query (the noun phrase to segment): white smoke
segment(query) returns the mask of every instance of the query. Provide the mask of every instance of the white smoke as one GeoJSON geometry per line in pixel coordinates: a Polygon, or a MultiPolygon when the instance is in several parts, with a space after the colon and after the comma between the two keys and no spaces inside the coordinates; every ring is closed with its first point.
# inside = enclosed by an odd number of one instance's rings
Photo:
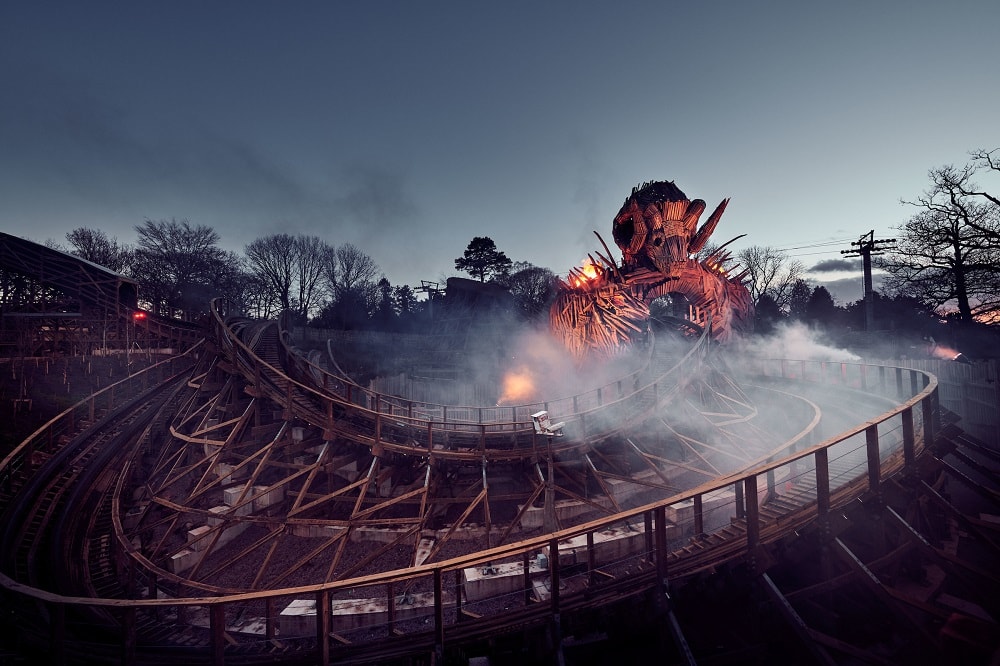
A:
{"type": "Polygon", "coordinates": [[[779,324],[774,333],[762,338],[751,338],[743,342],[745,352],[751,355],[763,358],[842,362],[859,361],[861,357],[848,350],[835,347],[828,343],[822,333],[799,322],[779,324]]]}

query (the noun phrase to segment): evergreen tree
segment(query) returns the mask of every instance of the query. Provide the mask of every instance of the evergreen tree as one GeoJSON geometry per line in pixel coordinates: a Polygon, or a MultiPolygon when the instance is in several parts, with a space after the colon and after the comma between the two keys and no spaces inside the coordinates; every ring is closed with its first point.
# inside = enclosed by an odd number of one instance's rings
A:
{"type": "Polygon", "coordinates": [[[474,237],[467,247],[462,257],[455,260],[455,269],[471,274],[482,282],[487,280],[506,276],[513,262],[503,252],[498,250],[494,241],[488,237],[474,237]]]}

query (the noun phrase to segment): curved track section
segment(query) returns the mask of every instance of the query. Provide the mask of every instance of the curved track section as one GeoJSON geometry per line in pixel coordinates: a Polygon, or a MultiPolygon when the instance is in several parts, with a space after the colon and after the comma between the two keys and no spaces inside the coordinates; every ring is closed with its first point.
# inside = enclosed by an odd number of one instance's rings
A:
{"type": "MultiPolygon", "coordinates": [[[[5,515],[3,581],[7,601],[27,610],[17,618],[26,649],[39,651],[55,636],[55,658],[173,664],[193,657],[221,664],[281,660],[375,662],[481,644],[486,638],[541,628],[560,648],[560,618],[582,616],[630,599],[646,598],[729,566],[749,571],[780,599],[785,598],[766,572],[803,533],[829,539],[858,502],[884,497],[897,476],[919,477],[918,463],[937,434],[936,379],[916,370],[869,365],[758,361],[727,367],[712,359],[703,338],[680,356],[656,349],[627,375],[564,400],[508,407],[433,405],[370,392],[292,350],[276,324],[225,318],[216,310],[214,344],[180,385],[169,380],[179,369],[162,370],[150,393],[127,387],[133,405],[99,393],[40,430],[0,465],[5,515]],[[564,423],[561,438],[537,433],[530,416],[543,408],[564,423]]],[[[684,636],[676,631],[674,646],[683,652],[684,636]]]]}

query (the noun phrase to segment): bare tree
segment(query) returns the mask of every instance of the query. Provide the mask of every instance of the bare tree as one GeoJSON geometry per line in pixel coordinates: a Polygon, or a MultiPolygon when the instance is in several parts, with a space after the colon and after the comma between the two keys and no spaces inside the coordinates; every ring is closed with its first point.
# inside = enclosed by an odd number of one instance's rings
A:
{"type": "Polygon", "coordinates": [[[244,249],[249,272],[257,278],[267,291],[268,300],[274,300],[282,310],[291,308],[291,295],[294,278],[295,238],[288,234],[275,234],[253,240],[244,249]]]}
{"type": "Polygon", "coordinates": [[[143,224],[135,227],[138,234],[138,244],[135,257],[136,266],[135,277],[140,281],[140,299],[148,302],[155,312],[173,315],[178,311],[188,320],[207,310],[211,298],[218,296],[238,298],[240,296],[242,271],[239,257],[234,253],[224,251],[218,246],[219,236],[211,227],[192,224],[186,220],[154,221],[146,219],[143,224]]]}
{"type": "Polygon", "coordinates": [[[304,318],[312,314],[318,307],[321,295],[325,272],[325,268],[330,262],[330,256],[334,251],[330,245],[315,236],[308,236],[298,235],[296,239],[295,247],[296,263],[296,282],[297,288],[296,309],[300,317],[304,318]]]}
{"type": "Polygon", "coordinates": [[[281,307],[272,290],[270,285],[257,273],[251,271],[246,274],[245,292],[244,299],[246,311],[251,317],[263,319],[275,318],[281,311],[281,307]]]}
{"type": "Polygon", "coordinates": [[[347,292],[363,286],[367,283],[374,283],[382,271],[371,257],[350,243],[346,243],[339,246],[332,252],[328,254],[324,267],[326,281],[331,297],[335,299],[347,292]]]}
{"type": "Polygon", "coordinates": [[[317,306],[326,265],[330,258],[331,247],[317,237],[299,235],[294,237],[288,234],[276,234],[256,239],[246,246],[244,251],[250,272],[259,278],[278,308],[282,310],[291,310],[302,319],[308,317],[317,306]]]}
{"type": "Polygon", "coordinates": [[[328,252],[324,264],[324,276],[330,299],[323,308],[319,319],[324,325],[348,329],[363,327],[376,310],[380,299],[380,292],[376,283],[382,271],[371,257],[351,244],[345,243],[328,252]]]}
{"type": "Polygon", "coordinates": [[[802,263],[796,260],[792,260],[783,252],[771,246],[750,246],[738,252],[736,256],[739,263],[748,273],[746,285],[755,303],[760,305],[761,297],[766,295],[772,299],[779,309],[787,310],[790,304],[793,288],[797,281],[801,279],[805,269],[802,263]]]}
{"type": "Polygon", "coordinates": [[[97,264],[117,273],[125,273],[130,268],[133,256],[133,250],[127,245],[118,243],[117,239],[113,237],[109,238],[102,230],[79,227],[66,234],[66,238],[72,247],[71,253],[90,262],[97,264]]]}
{"type": "Polygon", "coordinates": [[[1000,310],[1000,205],[963,198],[954,205],[943,205],[935,200],[935,193],[929,193],[916,204],[924,208],[899,228],[896,251],[879,259],[878,265],[888,273],[883,285],[887,292],[899,296],[911,296],[945,314],[955,310],[959,321],[969,322],[975,319],[992,319],[1000,310]]]}
{"type": "Polygon", "coordinates": [[[900,228],[897,251],[881,259],[878,264],[890,274],[885,283],[888,291],[897,295],[913,297],[944,314],[954,311],[959,321],[992,320],[1000,313],[1000,198],[988,192],[973,180],[978,175],[995,176],[1000,174],[1000,162],[995,158],[1000,149],[981,150],[971,152],[971,161],[962,167],[944,166],[928,171],[931,187],[915,200],[902,202],[921,210],[900,228]]]}
{"type": "Polygon", "coordinates": [[[983,210],[1000,207],[1000,197],[984,190],[973,179],[980,174],[996,176],[1000,175],[1000,161],[994,156],[1000,152],[1000,148],[989,151],[981,149],[970,153],[971,161],[961,168],[950,165],[933,169],[928,174],[933,186],[915,201],[904,201],[903,203],[916,206],[938,214],[943,218],[955,216],[962,218],[962,223],[980,232],[991,242],[1000,242],[997,230],[989,225],[982,225],[978,222],[983,210]],[[977,203],[986,208],[976,208],[977,203]]]}

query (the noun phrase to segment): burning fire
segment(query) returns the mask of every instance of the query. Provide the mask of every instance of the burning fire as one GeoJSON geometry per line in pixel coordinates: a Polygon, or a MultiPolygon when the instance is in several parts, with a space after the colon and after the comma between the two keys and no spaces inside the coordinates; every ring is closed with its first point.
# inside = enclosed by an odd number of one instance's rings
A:
{"type": "Polygon", "coordinates": [[[960,363],[973,363],[962,353],[956,349],[935,344],[931,349],[931,356],[949,361],[957,361],[960,363]]]}
{"type": "Polygon", "coordinates": [[[574,286],[580,287],[590,280],[597,278],[601,274],[598,266],[588,259],[584,259],[581,266],[573,272],[574,282],[574,286]]]}
{"type": "Polygon", "coordinates": [[[523,368],[506,373],[502,381],[503,389],[497,404],[525,402],[531,399],[536,394],[536,389],[533,378],[527,369],[523,368]]]}
{"type": "Polygon", "coordinates": [[[961,356],[961,352],[949,347],[935,344],[931,350],[931,354],[935,357],[945,360],[958,360],[958,357],[961,356]]]}

